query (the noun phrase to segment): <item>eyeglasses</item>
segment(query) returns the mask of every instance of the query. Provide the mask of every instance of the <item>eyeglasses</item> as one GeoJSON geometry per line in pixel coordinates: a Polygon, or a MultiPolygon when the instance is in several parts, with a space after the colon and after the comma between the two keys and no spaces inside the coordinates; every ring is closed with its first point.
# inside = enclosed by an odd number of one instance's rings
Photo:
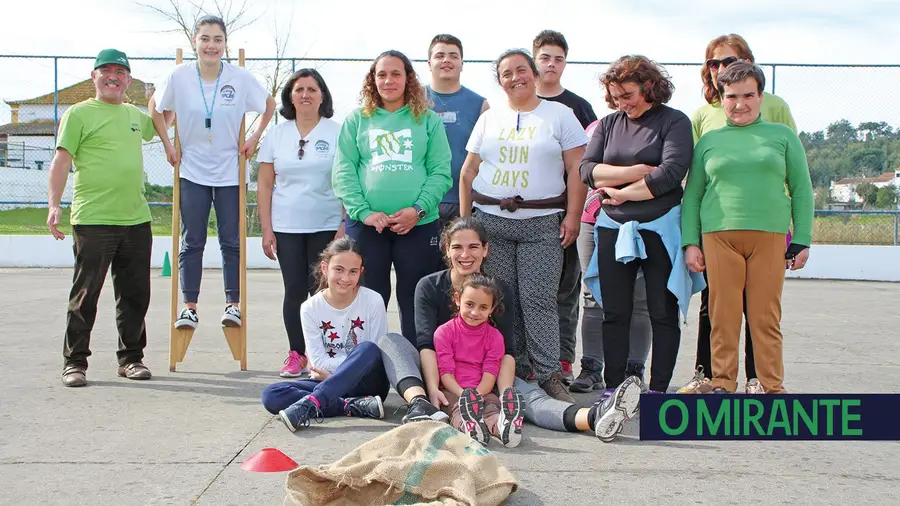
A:
{"type": "Polygon", "coordinates": [[[740,60],[740,58],[734,56],[730,56],[720,60],[718,59],[709,59],[706,63],[707,67],[711,69],[718,68],[721,66],[727,67],[732,64],[740,60]]]}
{"type": "Polygon", "coordinates": [[[302,139],[299,142],[298,159],[302,160],[302,159],[304,155],[304,148],[306,144],[309,141],[302,139]]]}

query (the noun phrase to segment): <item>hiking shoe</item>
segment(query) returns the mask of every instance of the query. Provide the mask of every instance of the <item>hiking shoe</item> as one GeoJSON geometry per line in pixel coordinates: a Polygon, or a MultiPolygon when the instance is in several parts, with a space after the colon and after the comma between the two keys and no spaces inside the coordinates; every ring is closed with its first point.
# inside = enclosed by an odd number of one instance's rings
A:
{"type": "Polygon", "coordinates": [[[521,443],[522,437],[523,418],[524,410],[524,400],[521,394],[513,387],[508,387],[502,393],[500,397],[501,405],[500,414],[497,423],[499,438],[505,447],[511,448],[516,447],[521,443]]]}
{"type": "Polygon", "coordinates": [[[640,363],[629,362],[627,363],[625,372],[626,376],[631,376],[635,377],[638,381],[641,388],[641,393],[647,393],[649,390],[649,386],[644,380],[644,376],[645,368],[644,364],[640,363]]]}
{"type": "Polygon", "coordinates": [[[539,387],[545,391],[549,395],[555,399],[573,404],[577,404],[575,400],[569,393],[561,378],[562,373],[558,371],[552,374],[550,378],[538,383],[539,387]]]}
{"type": "Polygon", "coordinates": [[[240,310],[236,305],[227,304],[222,316],[221,320],[221,324],[226,327],[240,327],[242,323],[240,310]]]}
{"type": "Polygon", "coordinates": [[[117,372],[118,376],[134,380],[149,380],[152,376],[150,371],[142,362],[138,361],[118,367],[117,372]]]}
{"type": "Polygon", "coordinates": [[[692,379],[682,387],[677,390],[677,393],[682,394],[704,394],[711,393],[713,390],[711,380],[705,377],[702,366],[698,366],[692,379]]]}
{"type": "Polygon", "coordinates": [[[195,309],[187,307],[182,309],[178,319],[175,321],[175,329],[196,329],[199,321],[198,315],[195,309]]]}
{"type": "Polygon", "coordinates": [[[598,371],[592,371],[586,368],[582,364],[582,368],[577,378],[569,385],[570,392],[586,393],[605,388],[602,372],[598,371]]]}
{"type": "Polygon", "coordinates": [[[402,417],[401,423],[405,424],[410,422],[431,420],[436,421],[448,421],[449,415],[440,410],[424,397],[419,397],[414,399],[408,406],[407,414],[402,417]]]}
{"type": "Polygon", "coordinates": [[[307,395],[297,402],[283,410],[279,411],[279,417],[284,424],[291,432],[295,432],[301,427],[309,427],[311,419],[315,419],[320,424],[324,419],[322,412],[311,396],[307,395]]]}
{"type": "Polygon", "coordinates": [[[280,377],[292,378],[296,377],[300,377],[303,373],[307,371],[308,359],[305,355],[302,355],[295,351],[290,351],[287,359],[285,360],[284,365],[280,372],[280,377]]]}
{"type": "Polygon", "coordinates": [[[382,400],[380,396],[368,396],[364,397],[344,398],[344,412],[345,416],[368,418],[380,419],[384,418],[384,409],[382,400]]]}
{"type": "Polygon", "coordinates": [[[473,388],[468,388],[463,390],[462,394],[459,399],[458,403],[461,420],[459,430],[467,434],[473,439],[479,442],[483,445],[487,446],[490,438],[490,431],[483,419],[484,411],[484,401],[481,395],[473,388]]]}
{"type": "Polygon", "coordinates": [[[571,385],[574,380],[574,375],[573,370],[572,363],[568,361],[560,361],[561,374],[561,379],[563,383],[567,386],[571,385]]]}
{"type": "Polygon", "coordinates": [[[747,381],[745,388],[745,393],[753,395],[766,394],[765,390],[759,382],[757,378],[753,378],[747,381]]]}
{"type": "Polygon", "coordinates": [[[603,401],[599,401],[591,408],[596,410],[595,425],[594,429],[596,437],[604,442],[611,442],[616,439],[623,429],[625,420],[632,418],[638,413],[641,390],[636,377],[628,376],[623,382],[612,394],[603,401]]]}
{"type": "Polygon", "coordinates": [[[81,387],[87,385],[86,376],[86,368],[78,365],[67,365],[64,369],[61,378],[63,385],[67,387],[81,387]]]}

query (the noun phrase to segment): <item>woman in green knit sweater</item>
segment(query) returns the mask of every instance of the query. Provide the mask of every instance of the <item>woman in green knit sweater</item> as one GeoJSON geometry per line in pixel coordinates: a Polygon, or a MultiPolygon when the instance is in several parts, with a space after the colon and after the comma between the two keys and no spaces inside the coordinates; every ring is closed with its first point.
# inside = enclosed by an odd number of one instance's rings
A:
{"type": "Polygon", "coordinates": [[[797,134],[785,125],[765,121],[760,114],[765,78],[761,68],[751,63],[737,61],[718,75],[718,88],[728,121],[724,127],[705,134],[696,145],[683,200],[682,224],[686,261],[693,272],[706,271],[709,280],[713,387],[715,392],[734,392],[737,388],[738,349],[742,316],[743,294],[746,289],[747,313],[753,335],[757,376],[766,393],[784,393],[783,380],[782,335],[780,330],[781,300],[785,268],[801,269],[808,259],[814,210],[812,186],[804,150],[797,134]],[[793,240],[785,255],[785,238],[793,221],[793,240]],[[784,192],[787,183],[789,195],[784,192]]]}

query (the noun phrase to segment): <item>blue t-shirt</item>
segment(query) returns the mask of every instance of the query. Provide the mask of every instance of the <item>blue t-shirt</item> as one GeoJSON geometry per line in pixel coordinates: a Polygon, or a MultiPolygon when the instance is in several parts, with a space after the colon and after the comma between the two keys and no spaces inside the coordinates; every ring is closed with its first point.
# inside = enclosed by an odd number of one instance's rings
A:
{"type": "Polygon", "coordinates": [[[459,180],[461,168],[467,155],[466,146],[473,129],[478,119],[485,100],[485,98],[463,86],[458,91],[451,94],[446,94],[435,92],[428,86],[426,87],[432,109],[442,118],[452,154],[451,169],[453,185],[443,198],[441,203],[459,204],[459,180]]]}

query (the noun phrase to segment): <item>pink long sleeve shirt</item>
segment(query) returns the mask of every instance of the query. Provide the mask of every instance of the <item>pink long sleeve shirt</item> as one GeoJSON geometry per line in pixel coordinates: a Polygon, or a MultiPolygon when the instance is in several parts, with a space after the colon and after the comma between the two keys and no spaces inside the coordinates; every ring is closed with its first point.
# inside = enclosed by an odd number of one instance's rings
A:
{"type": "Polygon", "coordinates": [[[474,327],[468,324],[458,315],[437,328],[434,335],[434,343],[440,376],[451,373],[462,388],[476,388],[485,372],[498,376],[501,361],[505,351],[503,336],[496,328],[487,323],[474,327]]]}

